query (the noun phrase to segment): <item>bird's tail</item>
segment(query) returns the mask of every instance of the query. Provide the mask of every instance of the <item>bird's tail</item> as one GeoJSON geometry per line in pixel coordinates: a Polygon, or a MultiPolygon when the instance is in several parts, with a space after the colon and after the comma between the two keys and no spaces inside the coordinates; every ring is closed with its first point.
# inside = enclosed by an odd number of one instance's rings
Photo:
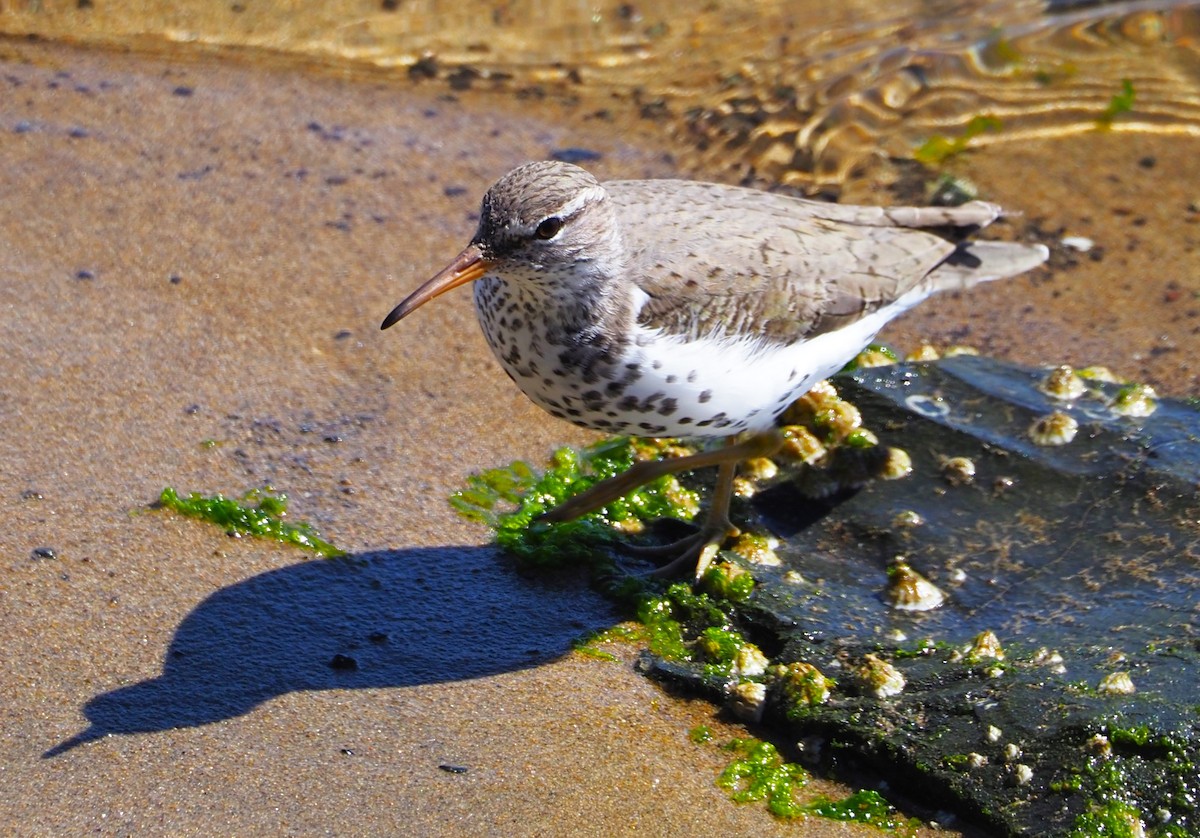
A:
{"type": "Polygon", "coordinates": [[[948,290],[968,288],[978,283],[1007,278],[1027,271],[1044,263],[1050,254],[1048,248],[1041,244],[1023,244],[993,241],[968,241],[960,243],[952,254],[927,276],[936,290],[948,290]]]}

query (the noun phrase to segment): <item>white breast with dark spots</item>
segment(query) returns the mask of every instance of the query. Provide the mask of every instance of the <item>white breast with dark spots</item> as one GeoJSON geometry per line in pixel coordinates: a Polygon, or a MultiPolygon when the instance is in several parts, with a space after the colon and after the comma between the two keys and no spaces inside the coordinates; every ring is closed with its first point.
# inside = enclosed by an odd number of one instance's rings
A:
{"type": "Polygon", "coordinates": [[[865,347],[886,322],[924,298],[928,292],[914,293],[844,328],[787,346],[727,334],[689,339],[638,326],[617,345],[545,317],[545,309],[516,284],[476,282],[475,297],[480,324],[498,361],[528,397],[551,414],[582,426],[609,433],[645,436],[724,437],[743,431],[768,430],[786,407],[820,380],[836,372],[865,347]]]}
{"type": "Polygon", "coordinates": [[[477,317],[488,344],[504,370],[531,400],[554,415],[583,426],[604,430],[611,430],[601,420],[604,416],[590,399],[585,403],[580,394],[607,384],[620,360],[619,354],[596,345],[595,338],[604,336],[582,323],[566,323],[554,314],[565,310],[546,301],[544,288],[534,291],[526,284],[487,277],[474,283],[474,295],[477,317]],[[589,330],[594,341],[589,343],[589,330]]]}

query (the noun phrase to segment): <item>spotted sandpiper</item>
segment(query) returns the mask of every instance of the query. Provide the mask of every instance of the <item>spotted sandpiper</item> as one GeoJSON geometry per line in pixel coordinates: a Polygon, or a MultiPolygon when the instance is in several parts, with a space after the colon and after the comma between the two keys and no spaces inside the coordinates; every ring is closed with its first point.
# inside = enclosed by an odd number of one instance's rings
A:
{"type": "Polygon", "coordinates": [[[732,529],[727,515],[738,461],[772,453],[781,444],[775,421],[790,403],[858,354],[887,322],[934,293],[1012,276],[1044,263],[1049,251],[1041,245],[978,241],[953,242],[925,228],[981,228],[1003,215],[999,206],[977,200],[958,207],[868,207],[831,204],[732,186],[679,180],[599,181],[577,165],[548,161],[521,165],[497,181],[483,197],[479,226],[469,245],[447,266],[402,301],[381,323],[386,330],[430,299],[474,281],[474,303],[483,333],[504,370],[535,403],[553,415],[601,432],[638,436],[726,439],[727,445],[686,457],[642,463],[547,512],[546,521],[563,521],[593,511],[658,476],[715,465],[720,469],[706,522],[697,534],[669,546],[677,559],[657,572],[664,576],[695,560],[698,577],[732,529]]]}

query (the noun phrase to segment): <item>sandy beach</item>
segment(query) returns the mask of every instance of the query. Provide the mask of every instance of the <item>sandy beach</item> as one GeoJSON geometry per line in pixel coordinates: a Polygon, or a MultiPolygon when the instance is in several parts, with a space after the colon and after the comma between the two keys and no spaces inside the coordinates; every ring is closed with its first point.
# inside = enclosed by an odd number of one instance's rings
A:
{"type": "MultiPolygon", "coordinates": [[[[0,348],[7,362],[0,378],[2,555],[0,622],[4,637],[0,820],[22,835],[119,834],[578,835],[797,834],[757,805],[733,805],[713,781],[728,759],[717,747],[690,743],[688,729],[704,722],[721,742],[746,732],[708,703],[670,695],[634,670],[635,647],[615,647],[616,663],[572,653],[572,640],[619,618],[580,578],[529,579],[488,545],[488,532],[455,516],[445,501],[470,472],[593,438],[538,411],[499,371],[478,331],[467,293],[452,294],[384,334],[377,324],[396,302],[467,242],[482,191],[512,165],[568,147],[595,150],[600,178],[691,175],[685,154],[636,119],[614,124],[568,106],[265,67],[231,60],[184,62],[22,41],[0,41],[0,348]],[[164,487],[234,495],[267,484],[289,494],[291,511],[354,556],[331,563],[270,542],[241,538],[148,506],[164,487]],[[330,665],[338,654],[356,660],[355,670],[330,665]]],[[[1200,151],[1193,139],[1096,133],[1069,140],[995,147],[960,163],[984,196],[1024,214],[997,226],[1000,237],[1045,240],[1055,251],[1049,266],[1005,285],[935,300],[897,322],[884,336],[899,347],[962,342],[1023,363],[1103,364],[1175,396],[1200,393],[1199,192],[1183,173],[1200,151]],[[1061,247],[1062,235],[1089,236],[1098,248],[1085,255],[1061,247]]],[[[877,834],[869,828],[808,820],[803,835],[877,834]]],[[[841,797],[852,788],[816,779],[812,791],[841,797]]]]}

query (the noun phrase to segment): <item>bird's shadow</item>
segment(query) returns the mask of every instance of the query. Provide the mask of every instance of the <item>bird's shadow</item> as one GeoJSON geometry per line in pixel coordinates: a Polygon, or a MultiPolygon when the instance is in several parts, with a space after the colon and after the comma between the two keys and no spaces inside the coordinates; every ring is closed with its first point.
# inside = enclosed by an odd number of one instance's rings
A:
{"type": "Polygon", "coordinates": [[[156,731],[201,725],[239,716],[273,697],[300,690],[401,687],[474,678],[534,666],[563,654],[586,630],[611,624],[617,617],[613,607],[574,576],[567,580],[525,579],[491,547],[450,547],[360,554],[344,559],[310,561],[261,574],[217,591],[195,607],[180,624],[167,651],[160,676],[94,696],[83,708],[90,727],[42,754],[48,759],[105,735],[156,731]]]}

